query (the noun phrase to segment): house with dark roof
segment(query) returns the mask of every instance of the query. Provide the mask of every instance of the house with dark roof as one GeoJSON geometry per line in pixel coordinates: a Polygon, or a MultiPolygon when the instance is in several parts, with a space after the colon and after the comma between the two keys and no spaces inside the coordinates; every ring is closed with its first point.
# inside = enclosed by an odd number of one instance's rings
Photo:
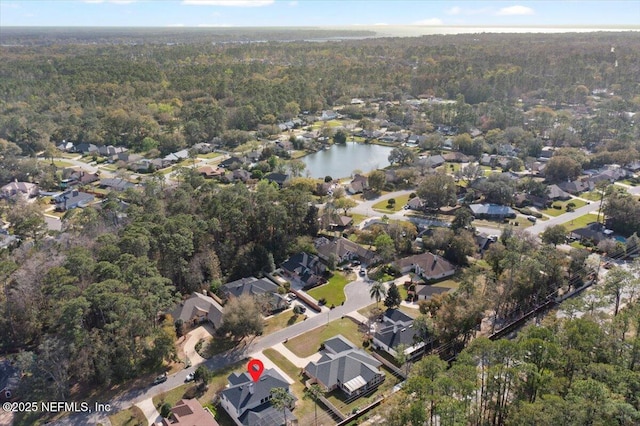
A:
{"type": "Polygon", "coordinates": [[[398,354],[397,350],[400,345],[404,345],[404,352],[409,359],[413,359],[424,351],[426,336],[421,336],[419,332],[413,327],[413,319],[399,310],[395,309],[388,309],[384,314],[382,318],[382,324],[378,325],[376,332],[373,335],[373,344],[378,348],[385,351],[395,358],[398,354]]]}
{"type": "Polygon", "coordinates": [[[607,240],[612,238],[610,234],[605,233],[604,225],[598,222],[591,222],[587,226],[580,228],[571,231],[569,235],[570,237],[580,241],[589,241],[596,245],[602,241],[607,240]]]}
{"type": "Polygon", "coordinates": [[[207,409],[203,408],[197,399],[181,399],[171,408],[169,418],[162,418],[162,426],[219,426],[218,422],[216,421],[212,412],[207,409]]]}
{"type": "Polygon", "coordinates": [[[222,176],[226,173],[224,168],[209,166],[211,165],[204,165],[206,166],[199,167],[197,170],[199,174],[205,178],[213,178],[222,176]]]}
{"type": "Polygon", "coordinates": [[[396,260],[392,263],[404,274],[405,273],[412,272],[426,280],[432,280],[444,278],[453,275],[455,272],[455,266],[440,256],[428,252],[411,256],[396,260]]]}
{"type": "Polygon", "coordinates": [[[233,156],[229,158],[222,161],[217,165],[220,167],[225,168],[229,168],[233,166],[235,167],[235,166],[239,167],[243,164],[243,160],[237,157],[233,156]]]}
{"type": "Polygon", "coordinates": [[[320,359],[314,362],[310,362],[304,367],[304,372],[309,378],[311,383],[316,383],[327,392],[338,389],[345,393],[347,397],[353,398],[369,392],[377,388],[385,379],[384,373],[379,369],[381,362],[375,359],[365,352],[357,348],[349,341],[340,334],[324,342],[320,359]]]}
{"type": "Polygon", "coordinates": [[[565,182],[558,183],[558,187],[564,191],[574,195],[587,191],[591,191],[595,189],[595,183],[590,180],[575,180],[577,181],[565,182]]]}
{"type": "Polygon", "coordinates": [[[97,154],[98,152],[98,148],[96,145],[88,143],[83,143],[76,145],[73,149],[74,152],[85,154],[97,154]]]}
{"type": "Polygon", "coordinates": [[[180,320],[185,324],[192,326],[208,321],[217,328],[221,327],[223,320],[223,307],[212,298],[203,294],[195,291],[189,298],[179,303],[170,313],[175,321],[180,320]]]}
{"type": "Polygon", "coordinates": [[[459,163],[466,162],[470,161],[469,157],[460,152],[455,151],[457,152],[451,152],[444,155],[443,156],[444,160],[448,162],[455,162],[459,163]]]}
{"type": "Polygon", "coordinates": [[[127,189],[135,186],[134,184],[122,178],[106,178],[100,180],[99,187],[103,189],[109,189],[117,191],[123,191],[127,189]]]}
{"type": "Polygon", "coordinates": [[[55,210],[62,212],[76,208],[83,208],[90,204],[95,199],[94,195],[76,190],[72,189],[64,192],[58,195],[53,198],[53,202],[55,203],[55,210]]]}
{"type": "Polygon", "coordinates": [[[368,265],[374,263],[378,260],[375,252],[369,250],[354,242],[342,237],[332,240],[322,237],[315,240],[316,249],[319,257],[327,263],[333,254],[337,264],[345,263],[346,262],[356,260],[368,265]]]}
{"type": "Polygon", "coordinates": [[[449,290],[444,287],[436,287],[432,285],[424,285],[420,284],[416,286],[415,293],[415,297],[418,301],[421,300],[429,300],[435,295],[447,292],[449,290]]]}
{"type": "Polygon", "coordinates": [[[311,288],[322,284],[327,281],[323,276],[326,270],[326,266],[322,263],[318,257],[305,252],[301,252],[292,256],[281,264],[281,270],[286,277],[289,278],[292,284],[306,288],[311,288]]]}
{"type": "Polygon", "coordinates": [[[475,218],[490,219],[516,218],[516,213],[511,207],[502,205],[494,204],[472,204],[468,206],[475,218]]]}
{"type": "Polygon", "coordinates": [[[271,404],[271,389],[282,388],[289,392],[289,384],[276,370],[271,368],[264,371],[258,380],[254,382],[248,373],[233,373],[228,376],[228,385],[220,394],[220,404],[238,426],[260,426],[281,425],[291,421],[296,422],[297,420],[290,410],[294,409],[296,397],[292,395],[295,401],[290,407],[286,407],[284,411],[276,408],[271,404]]]}
{"type": "Polygon", "coordinates": [[[289,304],[285,296],[278,293],[279,286],[272,281],[266,278],[247,277],[224,284],[221,289],[227,299],[234,297],[239,297],[242,295],[249,295],[253,297],[259,298],[267,304],[269,312],[273,312],[288,308],[289,304]]]}
{"type": "Polygon", "coordinates": [[[563,190],[557,185],[553,184],[554,185],[549,185],[547,188],[547,195],[548,199],[555,200],[563,200],[563,201],[571,199],[571,194],[563,190]]]}
{"type": "Polygon", "coordinates": [[[290,177],[288,174],[278,173],[274,172],[266,175],[264,177],[267,181],[276,183],[279,187],[282,187],[285,183],[289,181],[290,177]]]}

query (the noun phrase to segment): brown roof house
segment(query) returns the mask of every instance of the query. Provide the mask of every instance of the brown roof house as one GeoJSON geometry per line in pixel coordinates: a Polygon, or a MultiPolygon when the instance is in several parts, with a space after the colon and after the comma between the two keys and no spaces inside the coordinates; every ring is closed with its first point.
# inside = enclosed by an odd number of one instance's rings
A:
{"type": "Polygon", "coordinates": [[[194,292],[190,297],[176,306],[170,313],[175,321],[182,320],[184,324],[188,324],[194,326],[200,323],[208,321],[218,329],[222,324],[223,318],[223,307],[212,298],[198,292],[194,292]]]}
{"type": "Polygon", "coordinates": [[[351,194],[361,193],[365,190],[369,188],[368,182],[368,178],[364,175],[356,174],[353,178],[349,185],[347,186],[346,191],[351,194]]]}
{"type": "Polygon", "coordinates": [[[339,264],[354,260],[358,260],[366,264],[374,263],[377,259],[375,252],[367,249],[354,242],[344,238],[338,238],[332,241],[326,238],[322,237],[314,241],[319,257],[325,261],[329,261],[331,255],[335,256],[336,263],[339,264]]]}
{"type": "Polygon", "coordinates": [[[400,259],[394,262],[394,265],[403,273],[412,272],[426,280],[434,280],[444,278],[453,275],[455,272],[455,266],[445,259],[440,256],[427,252],[426,253],[415,255],[400,259]]]}
{"type": "Polygon", "coordinates": [[[35,197],[38,193],[38,187],[36,184],[25,182],[14,181],[9,183],[5,185],[0,188],[0,195],[7,198],[12,197],[18,194],[21,194],[28,197],[35,197]]]}
{"type": "Polygon", "coordinates": [[[171,410],[171,415],[167,418],[162,420],[162,426],[219,426],[213,415],[208,409],[203,408],[199,402],[195,399],[180,399],[171,410]]]}

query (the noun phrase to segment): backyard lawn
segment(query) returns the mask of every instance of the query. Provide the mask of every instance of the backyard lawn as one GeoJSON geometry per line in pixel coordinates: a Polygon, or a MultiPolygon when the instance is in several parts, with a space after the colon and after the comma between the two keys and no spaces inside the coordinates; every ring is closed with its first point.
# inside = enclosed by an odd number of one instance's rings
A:
{"type": "Polygon", "coordinates": [[[460,284],[456,281],[451,279],[447,279],[449,280],[442,281],[432,285],[434,287],[448,288],[449,289],[457,290],[460,284]]]}
{"type": "Polygon", "coordinates": [[[353,213],[349,216],[353,218],[353,225],[359,225],[362,221],[366,219],[367,217],[366,215],[356,214],[357,213],[353,213]]]}
{"type": "Polygon", "coordinates": [[[574,198],[566,201],[557,201],[553,203],[552,207],[545,209],[540,212],[550,216],[559,216],[564,213],[567,212],[566,208],[569,203],[575,204],[574,209],[582,207],[586,205],[585,201],[574,198]],[[560,209],[553,208],[553,206],[560,206],[560,209]]]}
{"type": "Polygon", "coordinates": [[[333,277],[325,284],[308,291],[308,294],[317,300],[324,298],[328,307],[332,305],[339,306],[347,299],[344,293],[344,288],[349,282],[347,278],[342,274],[338,272],[335,272],[333,277]]]}
{"type": "Polygon", "coordinates": [[[306,315],[297,315],[293,313],[293,310],[287,310],[270,317],[266,321],[265,319],[263,334],[267,335],[292,325],[305,319],[306,319],[306,315]]]}
{"type": "Polygon", "coordinates": [[[577,218],[568,222],[562,223],[568,231],[573,231],[573,230],[587,226],[589,223],[596,222],[598,215],[591,213],[584,215],[577,218]]]}
{"type": "Polygon", "coordinates": [[[579,197],[593,201],[600,201],[601,199],[602,194],[598,191],[592,191],[590,192],[586,192],[579,195],[579,197]]]}
{"type": "Polygon", "coordinates": [[[360,347],[362,343],[362,336],[358,329],[357,324],[352,320],[348,318],[343,318],[331,322],[292,339],[285,343],[286,347],[298,356],[304,358],[310,356],[315,353],[320,349],[320,344],[330,338],[340,334],[352,342],[356,347],[360,347]]]}
{"type": "MultiPolygon", "coordinates": [[[[292,391],[298,399],[294,413],[301,421],[303,417],[313,413],[314,408],[314,402],[310,399],[304,399],[304,391],[305,387],[300,374],[300,368],[297,367],[279,352],[274,349],[270,348],[263,351],[263,354],[290,377],[294,382],[291,386],[292,391]]],[[[322,409],[321,404],[318,408],[322,409]]]]}
{"type": "Polygon", "coordinates": [[[73,166],[73,163],[62,160],[54,160],[53,163],[56,167],[60,168],[64,168],[73,166]]]}
{"type": "Polygon", "coordinates": [[[199,158],[208,159],[212,159],[220,156],[223,154],[216,152],[209,152],[211,153],[203,154],[198,154],[197,157],[199,158]]]}
{"type": "Polygon", "coordinates": [[[403,209],[404,205],[406,205],[409,200],[409,194],[400,196],[394,198],[396,202],[392,208],[387,208],[389,200],[384,200],[377,203],[373,205],[373,209],[380,212],[384,213],[388,213],[392,214],[403,209]]]}

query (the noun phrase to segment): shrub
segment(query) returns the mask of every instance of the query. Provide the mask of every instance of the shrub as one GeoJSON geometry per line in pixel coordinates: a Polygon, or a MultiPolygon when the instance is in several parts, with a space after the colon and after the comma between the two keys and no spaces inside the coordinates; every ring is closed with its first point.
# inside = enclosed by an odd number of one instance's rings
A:
{"type": "Polygon", "coordinates": [[[171,412],[171,405],[168,403],[164,403],[161,407],[160,411],[160,415],[164,418],[168,418],[170,416],[171,412]]]}
{"type": "Polygon", "coordinates": [[[562,206],[557,204],[553,204],[552,207],[553,209],[560,210],[562,209],[562,206]]]}
{"type": "Polygon", "coordinates": [[[413,192],[409,194],[409,199],[412,199],[416,197],[417,195],[417,194],[413,192]]]}
{"type": "Polygon", "coordinates": [[[325,298],[321,298],[318,300],[318,304],[321,306],[324,306],[326,304],[326,300],[325,298]]]}

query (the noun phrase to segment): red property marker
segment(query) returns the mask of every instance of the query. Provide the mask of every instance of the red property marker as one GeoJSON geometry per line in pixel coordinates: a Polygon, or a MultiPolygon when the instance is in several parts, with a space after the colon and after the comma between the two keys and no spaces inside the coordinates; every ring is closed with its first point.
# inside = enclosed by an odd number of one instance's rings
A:
{"type": "Polygon", "coordinates": [[[251,359],[247,365],[247,367],[248,371],[252,378],[254,382],[257,382],[262,374],[264,370],[264,367],[263,362],[257,359],[251,359]]]}

